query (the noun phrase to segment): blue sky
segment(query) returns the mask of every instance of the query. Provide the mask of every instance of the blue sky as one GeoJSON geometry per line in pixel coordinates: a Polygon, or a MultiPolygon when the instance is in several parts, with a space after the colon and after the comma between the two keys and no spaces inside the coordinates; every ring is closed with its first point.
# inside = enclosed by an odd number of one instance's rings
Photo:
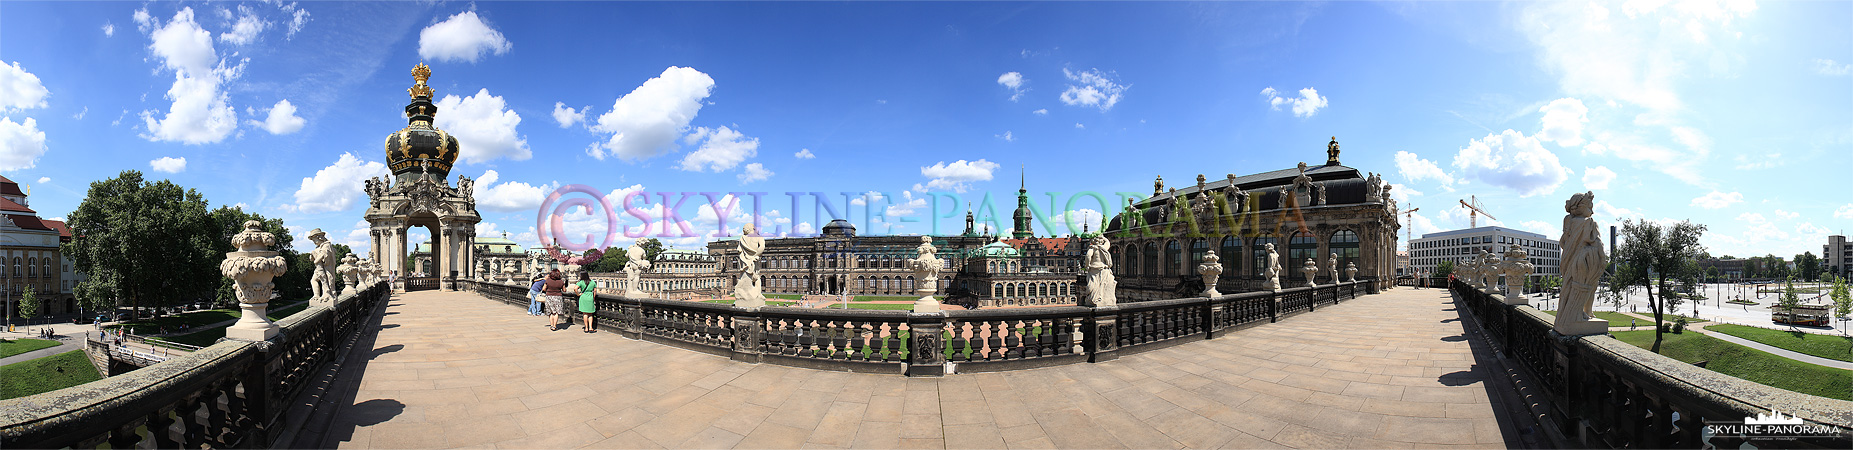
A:
{"type": "MultiPolygon", "coordinates": [[[[440,106],[438,126],[462,138],[466,154],[452,174],[477,178],[481,233],[536,242],[534,217],[544,194],[559,185],[583,184],[608,192],[766,192],[765,225],[803,231],[819,224],[809,198],[795,214],[784,192],[825,192],[841,208],[844,192],[881,192],[874,214],[892,213],[888,222],[864,223],[861,204],[850,212],[865,232],[928,233],[929,199],[938,199],[941,232],[957,231],[962,204],[990,194],[1006,229],[1021,166],[1038,203],[1057,191],[1058,207],[1077,191],[1149,193],[1154,175],[1180,187],[1202,172],[1213,179],[1322,162],[1327,138],[1338,136],[1346,165],[1386,175],[1419,233],[1466,227],[1459,199],[1476,195],[1505,226],[1556,235],[1569,194],[1593,189],[1604,226],[1628,218],[1703,222],[1713,254],[1786,256],[1814,249],[1853,223],[1853,198],[1843,180],[1853,149],[1853,9],[1847,2],[1631,2],[1197,3],[614,3],[108,2],[0,2],[0,173],[33,188],[33,207],[50,219],[74,210],[89,182],[133,168],[198,189],[215,204],[235,204],[361,246],[362,178],[383,172],[383,136],[401,128],[411,65],[429,62],[440,106]]],[[[698,196],[677,210],[693,229],[712,233],[715,220],[698,196]]],[[[1076,207],[1098,224],[1098,204],[1084,199],[1076,207]]],[[[725,215],[736,229],[751,201],[725,215]]],[[[590,231],[590,218],[574,217],[568,231],[590,231]]],[[[709,237],[671,239],[692,248],[709,237]]]]}

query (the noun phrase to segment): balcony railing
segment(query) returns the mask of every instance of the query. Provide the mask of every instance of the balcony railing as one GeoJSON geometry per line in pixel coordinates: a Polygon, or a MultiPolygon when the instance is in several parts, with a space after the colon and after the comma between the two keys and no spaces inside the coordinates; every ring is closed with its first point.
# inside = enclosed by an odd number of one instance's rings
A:
{"type": "Polygon", "coordinates": [[[339,297],[332,306],[313,306],[277,322],[282,332],[268,342],[225,340],[188,354],[174,356],[144,368],[83,385],[26,397],[0,400],[0,448],[95,448],[106,444],[113,448],[177,448],[270,447],[290,418],[286,413],[312,376],[333,359],[337,345],[349,341],[389,292],[387,283],[377,283],[352,295],[339,297]]]}
{"type": "MultiPolygon", "coordinates": [[[[626,298],[596,293],[596,327],[634,339],[653,341],[756,363],[763,362],[817,369],[933,376],[954,372],[983,372],[1109,360],[1124,352],[1138,352],[1222,335],[1225,331],[1276,321],[1389,288],[1391,281],[1376,279],[1282,290],[1132,303],[1106,308],[1076,307],[958,310],[919,314],[906,311],[769,307],[750,309],[711,303],[626,298]]],[[[459,287],[524,309],[529,303],[527,286],[458,280],[459,287]]]]}
{"type": "Polygon", "coordinates": [[[1568,446],[1623,448],[1738,448],[1746,443],[1759,448],[1853,448],[1853,402],[1813,396],[1770,387],[1707,370],[1624,343],[1606,335],[1564,336],[1553,330],[1554,317],[1526,305],[1507,305],[1503,295],[1485,292],[1458,281],[1450,287],[1480,326],[1490,344],[1511,360],[1525,379],[1541,388],[1542,393],[1521,389],[1520,395],[1541,407],[1553,437],[1568,446]],[[1776,411],[1802,420],[1789,436],[1773,440],[1768,433],[1752,434],[1736,424],[1776,411]]]}

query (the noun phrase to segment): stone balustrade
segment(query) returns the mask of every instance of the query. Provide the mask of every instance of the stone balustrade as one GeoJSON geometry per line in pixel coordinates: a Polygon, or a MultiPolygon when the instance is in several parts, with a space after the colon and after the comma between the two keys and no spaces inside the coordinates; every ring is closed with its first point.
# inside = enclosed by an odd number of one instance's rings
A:
{"type": "Polygon", "coordinates": [[[334,359],[337,347],[357,337],[357,331],[390,293],[387,284],[379,281],[353,294],[340,296],[331,306],[312,306],[277,322],[280,333],[266,342],[226,339],[208,347],[117,376],[56,391],[0,401],[0,448],[95,448],[105,444],[113,448],[271,447],[291,421],[292,400],[302,393],[310,378],[334,359]]]}
{"type": "Polygon", "coordinates": [[[1578,447],[1637,448],[1737,448],[1746,443],[1762,448],[1853,448],[1853,402],[1796,393],[1724,375],[1645,350],[1604,335],[1564,336],[1553,330],[1553,317],[1526,304],[1507,305],[1503,295],[1477,289],[1457,280],[1451,286],[1492,345],[1511,361],[1522,378],[1518,393],[1532,403],[1560,445],[1578,447]],[[1792,439],[1773,440],[1732,427],[1754,417],[1774,412],[1800,419],[1802,432],[1792,439]]]}
{"type": "MultiPolygon", "coordinates": [[[[1373,279],[1280,290],[1120,304],[1116,307],[1066,307],[960,310],[926,313],[886,310],[822,309],[776,307],[742,308],[729,305],[626,297],[597,294],[595,324],[600,329],[634,339],[657,342],[754,363],[769,363],[826,370],[933,376],[948,374],[1009,370],[1115,359],[1118,355],[1217,337],[1231,330],[1273,322],[1389,288],[1393,280],[1373,279]]],[[[528,287],[495,283],[459,281],[461,287],[524,309],[528,305],[528,287]]]]}

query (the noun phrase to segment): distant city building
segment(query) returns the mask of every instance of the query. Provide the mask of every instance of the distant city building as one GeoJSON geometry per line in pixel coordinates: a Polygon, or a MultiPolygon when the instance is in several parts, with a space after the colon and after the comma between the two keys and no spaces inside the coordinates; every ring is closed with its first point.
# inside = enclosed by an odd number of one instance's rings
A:
{"type": "MultiPolygon", "coordinates": [[[[648,271],[640,275],[641,290],[650,294],[652,298],[682,300],[701,298],[717,298],[731,293],[730,284],[722,272],[718,259],[712,255],[689,250],[669,249],[657,255],[648,271]]],[[[623,272],[599,273],[590,274],[598,292],[613,295],[621,295],[629,289],[628,275],[623,272]]]]}
{"type": "Polygon", "coordinates": [[[1155,181],[1152,196],[1124,208],[1104,230],[1110,238],[1120,301],[1145,301],[1194,295],[1191,283],[1200,283],[1196,269],[1208,251],[1216,251],[1223,269],[1217,289],[1225,294],[1259,289],[1267,263],[1266,245],[1272,244],[1279,257],[1281,283],[1287,286],[1303,286],[1306,278],[1299,269],[1307,259],[1314,259],[1322,279],[1332,272],[1327,259],[1336,252],[1341,270],[1355,262],[1358,280],[1385,277],[1394,274],[1399,225],[1396,204],[1381,177],[1339,164],[1339,144],[1334,139],[1327,146],[1328,159],[1324,165],[1308,165],[1243,176],[1231,175],[1211,181],[1198,174],[1195,184],[1166,189],[1162,177],[1155,181]]]}
{"type": "Polygon", "coordinates": [[[1843,235],[1833,235],[1828,237],[1828,243],[1824,246],[1821,263],[1825,272],[1836,274],[1843,277],[1853,275],[1853,246],[1848,245],[1847,237],[1843,235]]]}
{"type": "MultiPolygon", "coordinates": [[[[536,273],[534,261],[527,248],[507,238],[505,232],[502,237],[475,237],[469,247],[475,265],[473,273],[489,278],[501,276],[508,269],[513,268],[517,278],[526,278],[536,273]]],[[[413,272],[428,274],[436,272],[436,266],[432,259],[431,242],[427,241],[417,245],[411,255],[413,272]]]]}
{"type": "Polygon", "coordinates": [[[36,211],[30,208],[28,194],[10,179],[0,176],[0,216],[5,217],[0,222],[0,298],[4,298],[8,308],[0,313],[18,312],[18,303],[27,287],[31,287],[41,306],[38,311],[40,315],[61,314],[78,311],[72,292],[77,278],[72,276],[72,265],[60,252],[60,245],[71,240],[71,234],[65,222],[41,219],[36,211]]]}
{"type": "MultiPolygon", "coordinates": [[[[1000,240],[965,252],[961,255],[965,262],[954,278],[953,285],[968,290],[978,298],[978,304],[982,307],[1015,306],[1075,305],[1074,291],[1077,278],[1073,270],[1060,272],[1052,271],[1050,265],[1039,265],[1032,262],[1036,259],[1004,240],[1000,240]]],[[[1065,260],[1057,259],[1060,263],[1053,267],[1066,267],[1065,260]]]]}
{"type": "Polygon", "coordinates": [[[1719,277],[1729,279],[1740,278],[1744,277],[1747,260],[1731,258],[1729,259],[1721,259],[1714,258],[1700,260],[1699,263],[1702,270],[1708,273],[1713,269],[1716,269],[1719,277]]]}
{"type": "Polygon", "coordinates": [[[1457,266],[1473,257],[1483,250],[1498,256],[1514,246],[1527,251],[1529,261],[1534,267],[1533,275],[1558,275],[1561,251],[1556,240],[1536,233],[1495,226],[1482,227],[1426,234],[1410,242],[1411,266],[1420,273],[1432,274],[1441,262],[1452,262],[1457,266]]]}
{"type": "Polygon", "coordinates": [[[1410,263],[1411,259],[1410,252],[1406,251],[1398,251],[1396,256],[1397,260],[1397,269],[1396,273],[1398,276],[1409,275],[1414,275],[1410,270],[1410,263]]]}

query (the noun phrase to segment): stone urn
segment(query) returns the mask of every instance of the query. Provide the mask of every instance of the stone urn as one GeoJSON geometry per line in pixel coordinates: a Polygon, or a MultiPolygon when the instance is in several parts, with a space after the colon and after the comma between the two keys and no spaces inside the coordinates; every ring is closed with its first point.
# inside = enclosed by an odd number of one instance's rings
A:
{"type": "Polygon", "coordinates": [[[1199,265],[1197,269],[1205,285],[1205,289],[1202,294],[1204,297],[1213,298],[1221,296],[1217,289],[1218,281],[1220,275],[1223,271],[1223,267],[1220,263],[1220,258],[1215,252],[1211,251],[1205,253],[1204,258],[1205,262],[1199,265]]]}
{"type": "Polygon", "coordinates": [[[234,280],[242,314],[241,319],[226,329],[226,337],[232,339],[264,341],[276,336],[280,330],[266,315],[267,307],[275,288],[274,278],[283,274],[287,268],[287,260],[267,248],[277,242],[274,235],[261,229],[262,224],[254,220],[244,222],[244,230],[231,238],[232,243],[239,250],[228,253],[220,268],[222,274],[234,280]]]}
{"type": "Polygon", "coordinates": [[[1309,257],[1305,261],[1301,269],[1300,269],[1306,277],[1307,285],[1309,287],[1316,287],[1317,285],[1314,278],[1317,275],[1318,269],[1314,258],[1309,257]]]}
{"type": "Polygon", "coordinates": [[[344,297],[349,297],[357,294],[359,281],[359,273],[362,269],[359,265],[359,259],[350,253],[342,259],[342,263],[337,268],[337,272],[342,275],[345,285],[340,295],[344,297]]]}
{"type": "Polygon", "coordinates": [[[1355,262],[1348,262],[1345,270],[1347,277],[1348,282],[1357,282],[1355,275],[1359,269],[1356,267],[1355,262]]]}

